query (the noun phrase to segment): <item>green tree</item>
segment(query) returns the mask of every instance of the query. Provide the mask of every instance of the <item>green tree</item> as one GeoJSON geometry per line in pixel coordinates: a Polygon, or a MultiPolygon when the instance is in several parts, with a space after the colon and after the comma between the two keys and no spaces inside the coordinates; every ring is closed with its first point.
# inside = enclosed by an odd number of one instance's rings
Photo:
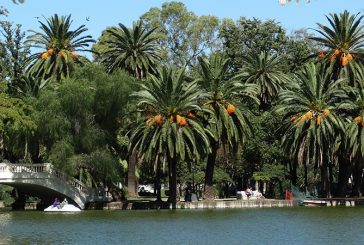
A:
{"type": "Polygon", "coordinates": [[[249,54],[243,58],[243,67],[239,70],[241,78],[247,83],[257,84],[259,88],[259,93],[260,105],[261,109],[266,110],[281,89],[291,78],[283,72],[281,66],[281,57],[277,55],[271,55],[267,52],[261,52],[260,54],[254,53],[249,54]]]}
{"type": "Polygon", "coordinates": [[[289,35],[289,39],[287,44],[285,48],[285,52],[280,54],[285,58],[281,61],[283,62],[282,67],[287,69],[284,70],[291,73],[296,72],[301,68],[308,62],[314,61],[310,59],[316,58],[318,57],[312,57],[312,53],[317,53],[323,48],[320,44],[310,39],[311,34],[305,29],[299,29],[294,31],[289,35]]]}
{"type": "Polygon", "coordinates": [[[0,83],[0,136],[1,146],[0,150],[2,159],[6,159],[10,161],[16,161],[27,158],[27,138],[31,136],[32,132],[38,127],[34,122],[30,116],[32,108],[28,105],[22,100],[18,98],[14,98],[10,97],[7,93],[7,87],[5,83],[0,83]],[[19,152],[20,148],[23,151],[19,152]]]}
{"type": "Polygon", "coordinates": [[[156,41],[156,38],[153,34],[157,28],[153,28],[148,31],[142,26],[142,22],[140,20],[138,23],[134,23],[133,28],[130,30],[125,26],[119,22],[119,27],[108,28],[103,34],[104,37],[101,37],[102,42],[100,44],[101,62],[105,65],[107,72],[112,72],[118,69],[124,69],[132,74],[138,79],[146,77],[148,73],[155,73],[156,64],[159,62],[160,58],[159,50],[160,48],[156,41]]]}
{"type": "Polygon", "coordinates": [[[280,99],[276,111],[283,114],[284,122],[284,131],[283,141],[284,149],[289,153],[294,164],[291,167],[292,183],[296,184],[296,164],[302,164],[305,169],[305,187],[307,187],[307,164],[313,164],[316,169],[321,169],[321,188],[323,195],[330,195],[329,178],[332,182],[332,169],[334,161],[333,157],[335,150],[335,140],[344,130],[344,126],[342,118],[338,115],[338,102],[343,103],[348,99],[346,92],[338,86],[346,80],[341,79],[333,82],[331,79],[331,70],[326,70],[320,65],[316,66],[312,63],[308,63],[304,68],[280,95],[280,99]],[[331,172],[329,177],[328,170],[331,172]]]}
{"type": "MultiPolygon", "coordinates": [[[[254,186],[253,180],[260,181],[260,184],[262,184],[263,179],[254,178],[254,174],[258,172],[263,172],[264,175],[268,173],[270,168],[276,169],[287,169],[289,158],[283,149],[282,149],[280,140],[284,134],[279,130],[282,123],[282,117],[278,114],[274,112],[273,108],[270,110],[262,112],[257,109],[253,112],[256,116],[251,119],[254,134],[249,139],[243,146],[241,152],[241,160],[236,165],[236,169],[240,171],[240,174],[235,178],[239,184],[239,190],[243,190],[250,186],[254,186]]],[[[282,191],[273,188],[276,183],[283,185],[288,182],[288,178],[280,176],[279,180],[275,178],[267,179],[264,180],[269,188],[267,192],[268,196],[273,196],[273,189],[275,194],[278,193],[274,191],[282,191]]],[[[263,185],[259,185],[260,191],[263,192],[263,185]]]]}
{"type": "Polygon", "coordinates": [[[32,35],[28,36],[27,41],[31,48],[35,48],[40,51],[33,54],[29,57],[29,65],[26,71],[32,76],[39,77],[45,79],[51,78],[57,81],[69,77],[74,68],[74,64],[78,63],[83,64],[88,60],[77,52],[91,51],[86,48],[95,41],[88,35],[83,35],[88,29],[83,25],[71,31],[71,23],[72,25],[71,15],[59,17],[57,14],[47,19],[45,23],[39,21],[41,32],[33,31],[32,35]]]}
{"type": "Polygon", "coordinates": [[[179,67],[186,66],[190,67],[196,65],[198,56],[221,49],[221,45],[218,36],[218,31],[219,21],[217,17],[213,16],[198,16],[192,12],[190,12],[182,2],[177,2],[173,1],[163,3],[161,8],[152,8],[140,17],[144,24],[149,30],[158,27],[158,32],[156,33],[159,43],[163,49],[162,55],[169,65],[176,65],[179,67]]]}
{"type": "Polygon", "coordinates": [[[254,172],[253,177],[256,181],[261,181],[267,183],[268,183],[268,195],[273,196],[274,194],[274,188],[276,183],[278,183],[279,193],[283,195],[283,185],[282,183],[285,178],[286,172],[285,174],[286,171],[284,166],[279,164],[264,164],[262,167],[261,171],[254,172]]]}
{"type": "Polygon", "coordinates": [[[249,110],[242,107],[238,108],[238,98],[248,96],[254,100],[257,89],[255,85],[240,82],[230,75],[229,70],[229,60],[220,55],[213,55],[208,59],[199,57],[201,72],[199,80],[198,80],[203,92],[207,94],[207,98],[203,102],[205,106],[211,110],[213,116],[207,124],[213,135],[210,139],[211,152],[208,156],[206,168],[205,183],[205,198],[213,198],[213,194],[212,190],[214,169],[218,148],[223,144],[230,145],[236,148],[238,144],[245,141],[250,133],[251,129],[249,123],[249,110]]]}
{"type": "Polygon", "coordinates": [[[13,24],[7,21],[0,21],[1,33],[4,40],[0,40],[0,80],[8,79],[11,90],[16,84],[19,79],[20,79],[24,72],[26,56],[30,53],[28,47],[24,47],[23,41],[25,34],[21,30],[21,26],[19,25],[13,26],[13,24]]]}
{"type": "Polygon", "coordinates": [[[251,52],[255,52],[259,53],[264,51],[271,53],[278,53],[283,54],[288,41],[285,31],[278,23],[273,20],[262,21],[255,18],[251,19],[241,18],[235,23],[230,19],[225,19],[220,27],[220,37],[223,42],[224,50],[232,62],[234,70],[237,70],[243,66],[243,62],[242,57],[246,56],[247,53],[251,52]]]}
{"type": "Polygon", "coordinates": [[[180,161],[187,160],[196,160],[208,152],[209,148],[209,142],[207,132],[196,119],[193,113],[201,110],[198,102],[206,95],[199,90],[196,82],[191,82],[187,83],[185,79],[184,70],[179,71],[172,69],[163,68],[158,71],[159,77],[151,76],[151,82],[149,86],[145,85],[141,85],[142,89],[134,94],[143,113],[146,117],[140,119],[135,127],[132,131],[132,135],[130,141],[130,151],[135,151],[142,155],[148,161],[152,161],[158,156],[165,158],[168,164],[169,182],[169,200],[173,208],[176,208],[177,184],[177,167],[180,161]]]}
{"type": "Polygon", "coordinates": [[[59,168],[93,186],[100,184],[107,185],[111,190],[116,182],[123,182],[124,174],[124,169],[119,160],[126,159],[127,149],[121,149],[117,143],[118,129],[128,130],[129,111],[128,106],[133,78],[121,71],[111,74],[107,74],[102,66],[94,64],[85,66],[76,70],[71,78],[64,80],[57,89],[47,88],[41,92],[36,102],[36,112],[34,116],[38,125],[43,125],[36,133],[36,139],[33,155],[40,155],[41,161],[50,161],[59,168]]]}

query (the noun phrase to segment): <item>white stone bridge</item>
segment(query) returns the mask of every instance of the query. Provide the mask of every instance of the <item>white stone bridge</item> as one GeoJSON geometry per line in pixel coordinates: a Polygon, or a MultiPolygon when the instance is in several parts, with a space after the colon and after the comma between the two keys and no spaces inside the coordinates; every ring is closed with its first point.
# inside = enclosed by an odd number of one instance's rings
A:
{"type": "Polygon", "coordinates": [[[48,205],[50,205],[54,197],[62,198],[65,197],[71,202],[83,209],[85,208],[85,204],[89,202],[104,201],[105,198],[99,197],[97,191],[88,187],[77,179],[71,177],[59,170],[58,170],[50,164],[20,164],[0,163],[0,184],[8,185],[16,188],[20,193],[38,197],[42,199],[42,201],[48,205]]]}

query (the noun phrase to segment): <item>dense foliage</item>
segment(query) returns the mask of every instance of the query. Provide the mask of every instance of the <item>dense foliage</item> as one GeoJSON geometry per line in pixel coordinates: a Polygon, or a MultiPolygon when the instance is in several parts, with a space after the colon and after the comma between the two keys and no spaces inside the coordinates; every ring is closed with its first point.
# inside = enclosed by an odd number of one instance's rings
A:
{"type": "MultiPolygon", "coordinates": [[[[189,11],[182,2],[169,2],[147,12],[130,28],[121,23],[116,27],[107,28],[91,49],[92,37],[88,35],[86,26],[72,27],[72,16],[53,16],[39,22],[41,31],[33,31],[31,35],[22,32],[21,28],[3,20],[0,24],[0,161],[35,163],[49,162],[92,187],[103,186],[116,191],[116,187],[125,186],[131,176],[137,177],[140,183],[169,186],[169,200],[174,206],[184,188],[192,184],[194,190],[205,191],[205,198],[228,196],[253,185],[267,196],[279,197],[292,183],[308,194],[327,196],[361,196],[364,186],[362,173],[364,168],[364,69],[363,60],[364,34],[363,15],[346,12],[326,16],[329,25],[319,24],[313,35],[301,29],[289,36],[276,21],[241,18],[235,22],[229,19],[220,20],[213,16],[199,16],[189,11]],[[87,61],[84,51],[94,51],[94,61],[87,61]]],[[[0,197],[9,200],[8,189],[1,188],[0,197]]]]}

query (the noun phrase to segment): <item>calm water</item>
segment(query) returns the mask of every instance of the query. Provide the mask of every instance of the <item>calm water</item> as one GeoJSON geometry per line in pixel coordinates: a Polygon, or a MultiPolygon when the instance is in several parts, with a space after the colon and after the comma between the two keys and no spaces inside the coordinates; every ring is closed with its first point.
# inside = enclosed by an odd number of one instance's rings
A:
{"type": "Polygon", "coordinates": [[[189,211],[185,210],[171,211],[86,211],[76,214],[59,214],[34,211],[18,212],[0,211],[0,244],[152,244],[287,244],[364,244],[364,208],[359,207],[353,208],[305,208],[246,209],[222,210],[197,210],[189,211]]]}

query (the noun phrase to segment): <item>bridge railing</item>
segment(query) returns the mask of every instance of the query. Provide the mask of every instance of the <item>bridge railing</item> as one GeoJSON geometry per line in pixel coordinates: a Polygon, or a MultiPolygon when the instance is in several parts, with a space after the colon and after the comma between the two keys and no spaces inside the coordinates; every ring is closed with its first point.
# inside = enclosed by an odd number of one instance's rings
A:
{"type": "Polygon", "coordinates": [[[58,178],[67,181],[69,184],[83,192],[87,192],[86,193],[90,190],[89,189],[85,184],[78,180],[74,178],[69,176],[61,171],[57,169],[50,164],[49,165],[49,172],[56,176],[58,178]]]}
{"type": "Polygon", "coordinates": [[[22,173],[48,173],[63,181],[65,181],[72,186],[76,188],[80,191],[88,193],[89,189],[85,184],[84,184],[78,180],[72,177],[71,177],[59,170],[54,167],[50,163],[42,164],[6,164],[2,163],[1,165],[0,163],[0,172],[22,173]]]}

